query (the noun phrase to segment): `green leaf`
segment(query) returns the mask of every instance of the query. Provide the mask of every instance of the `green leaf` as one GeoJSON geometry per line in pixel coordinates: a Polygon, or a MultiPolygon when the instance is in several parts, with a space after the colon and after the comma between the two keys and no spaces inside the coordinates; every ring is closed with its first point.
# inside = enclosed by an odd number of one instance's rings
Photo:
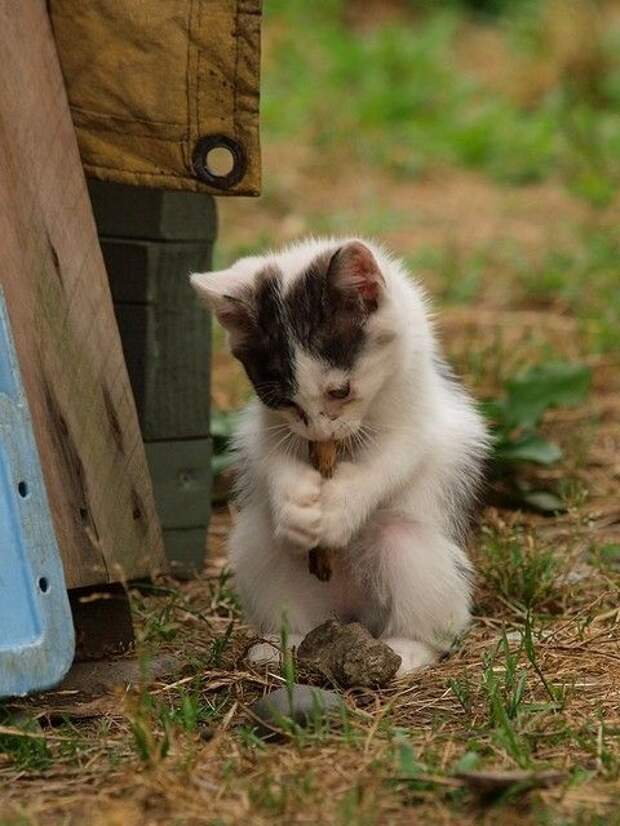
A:
{"type": "Polygon", "coordinates": [[[421,763],[417,760],[414,749],[404,736],[397,737],[399,774],[404,777],[410,778],[414,778],[419,775],[424,768],[421,763]]]}
{"type": "Polygon", "coordinates": [[[611,543],[601,547],[599,550],[600,558],[604,564],[616,569],[620,567],[620,544],[611,543]]]}
{"type": "Polygon", "coordinates": [[[456,763],[453,768],[454,773],[474,771],[480,763],[480,754],[473,751],[466,751],[456,763]]]}
{"type": "Polygon", "coordinates": [[[232,412],[214,410],[211,412],[210,429],[212,437],[226,440],[230,439],[233,433],[236,413],[232,412]]]}
{"type": "Polygon", "coordinates": [[[551,407],[576,405],[584,401],[588,393],[591,380],[591,370],[585,365],[581,364],[555,361],[535,366],[506,382],[506,397],[504,407],[507,423],[515,427],[532,427],[539,421],[546,410],[551,407]]]}
{"type": "Polygon", "coordinates": [[[550,465],[562,458],[562,451],[556,444],[548,441],[534,434],[527,434],[512,440],[504,440],[496,445],[496,456],[498,460],[505,462],[532,462],[543,465],[550,465]]]}
{"type": "Polygon", "coordinates": [[[479,402],[479,408],[482,414],[488,419],[499,424],[502,422],[505,414],[503,400],[502,400],[492,398],[486,399],[479,402]]]}
{"type": "Polygon", "coordinates": [[[549,491],[541,490],[536,491],[521,492],[520,497],[523,503],[534,509],[543,513],[551,513],[564,512],[566,508],[562,500],[555,494],[549,491]]]}

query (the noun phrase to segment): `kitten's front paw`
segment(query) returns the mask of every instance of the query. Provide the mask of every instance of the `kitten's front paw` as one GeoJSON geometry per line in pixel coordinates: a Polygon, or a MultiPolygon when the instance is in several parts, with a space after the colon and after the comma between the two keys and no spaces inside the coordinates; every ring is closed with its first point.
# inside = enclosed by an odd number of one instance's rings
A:
{"type": "MultiPolygon", "coordinates": [[[[260,642],[255,644],[248,650],[247,658],[251,665],[256,666],[278,665],[282,662],[283,656],[282,649],[276,636],[271,636],[260,642]]],[[[287,641],[287,650],[291,650],[297,648],[300,644],[303,638],[301,634],[289,634],[287,641]]]]}
{"type": "Polygon", "coordinates": [[[280,649],[275,645],[268,642],[255,643],[250,649],[247,656],[250,664],[257,666],[279,664],[280,660],[280,649]]]}
{"type": "Polygon", "coordinates": [[[294,485],[283,494],[283,499],[275,506],[275,536],[276,540],[300,552],[306,552],[318,544],[321,521],[321,478],[319,473],[313,469],[308,467],[301,472],[294,485]]]}
{"type": "Polygon", "coordinates": [[[338,468],[335,476],[331,479],[324,481],[321,495],[322,513],[320,537],[320,545],[329,548],[343,548],[351,541],[357,527],[352,509],[356,497],[354,474],[354,466],[350,463],[343,463],[338,468]]]}

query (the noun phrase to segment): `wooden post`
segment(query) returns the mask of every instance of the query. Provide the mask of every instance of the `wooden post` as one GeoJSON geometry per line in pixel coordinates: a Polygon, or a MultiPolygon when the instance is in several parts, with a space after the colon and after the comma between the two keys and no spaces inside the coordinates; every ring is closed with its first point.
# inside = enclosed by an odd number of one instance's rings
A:
{"type": "Polygon", "coordinates": [[[164,566],[160,532],[133,399],[113,312],[111,298],[49,21],[44,0],[0,4],[0,50],[3,58],[0,81],[0,281],[5,292],[18,358],[30,409],[54,524],[69,587],[75,588],[148,576],[164,566]]]}
{"type": "Polygon", "coordinates": [[[209,435],[210,389],[210,319],[197,302],[189,285],[189,272],[210,269],[216,229],[214,201],[209,195],[144,189],[93,181],[88,183],[114,301],[114,306],[136,402],[163,532],[166,551],[173,573],[187,577],[202,567],[211,500],[211,441],[209,435]]]}

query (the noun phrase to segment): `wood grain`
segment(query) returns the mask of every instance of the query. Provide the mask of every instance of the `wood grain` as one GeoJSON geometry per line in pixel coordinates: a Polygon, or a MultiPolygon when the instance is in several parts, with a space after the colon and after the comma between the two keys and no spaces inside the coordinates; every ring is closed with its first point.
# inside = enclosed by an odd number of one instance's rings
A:
{"type": "Polygon", "coordinates": [[[74,587],[144,576],[163,566],[161,538],[135,410],[73,128],[44,0],[0,4],[0,42],[3,64],[0,76],[0,282],[4,289],[68,586],[74,587]]]}

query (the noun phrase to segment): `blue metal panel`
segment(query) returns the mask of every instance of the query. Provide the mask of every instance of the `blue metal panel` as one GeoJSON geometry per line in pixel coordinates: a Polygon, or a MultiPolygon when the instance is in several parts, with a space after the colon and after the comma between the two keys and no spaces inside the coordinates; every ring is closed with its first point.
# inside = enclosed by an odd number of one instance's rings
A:
{"type": "Polygon", "coordinates": [[[0,696],[20,695],[50,687],[60,681],[70,666],[74,651],[74,631],[61,562],[42,475],[27,402],[21,381],[4,295],[0,286],[0,696]]]}

